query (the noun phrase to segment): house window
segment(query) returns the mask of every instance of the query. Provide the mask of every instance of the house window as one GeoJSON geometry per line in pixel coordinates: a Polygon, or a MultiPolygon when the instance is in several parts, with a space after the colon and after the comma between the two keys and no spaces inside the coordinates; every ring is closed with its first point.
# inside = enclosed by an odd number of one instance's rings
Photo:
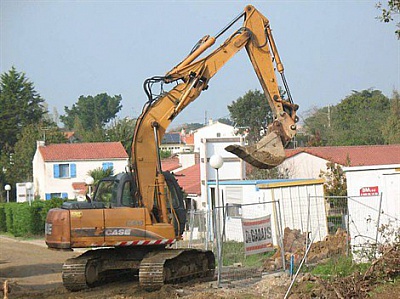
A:
{"type": "Polygon", "coordinates": [[[69,164],[60,164],[59,167],[59,177],[62,178],[68,178],[70,177],[69,170],[69,164]]]}
{"type": "Polygon", "coordinates": [[[72,178],[76,177],[76,164],[54,164],[53,166],[53,170],[54,178],[72,178]]]}
{"type": "Polygon", "coordinates": [[[242,217],[242,206],[239,204],[228,204],[227,207],[227,216],[230,217],[242,217]]]}
{"type": "Polygon", "coordinates": [[[216,136],[217,137],[221,137],[221,133],[217,133],[216,136]]]}

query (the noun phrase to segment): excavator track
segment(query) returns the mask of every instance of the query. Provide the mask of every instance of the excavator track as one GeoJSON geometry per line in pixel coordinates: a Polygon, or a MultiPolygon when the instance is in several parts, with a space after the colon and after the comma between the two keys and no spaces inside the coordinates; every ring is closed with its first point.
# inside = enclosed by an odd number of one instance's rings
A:
{"type": "Polygon", "coordinates": [[[150,291],[159,289],[166,283],[177,283],[202,278],[210,279],[214,277],[215,267],[215,261],[214,254],[210,251],[206,251],[191,249],[166,249],[152,248],[150,251],[133,249],[129,250],[103,249],[89,251],[78,257],[69,259],[64,263],[62,270],[62,278],[64,287],[70,291],[78,291],[96,286],[100,284],[110,276],[119,276],[115,273],[139,270],[139,283],[145,289],[150,291]],[[114,275],[109,274],[114,271],[114,275]]]}
{"type": "Polygon", "coordinates": [[[70,291],[78,291],[89,287],[86,281],[86,266],[90,260],[86,258],[72,258],[67,260],[64,264],[62,268],[62,276],[63,284],[66,289],[70,291]]]}
{"type": "Polygon", "coordinates": [[[215,259],[213,253],[210,251],[203,251],[190,249],[166,250],[147,257],[141,262],[139,273],[139,282],[142,287],[147,290],[155,290],[160,288],[166,283],[177,283],[204,278],[213,278],[215,270],[215,259]]]}

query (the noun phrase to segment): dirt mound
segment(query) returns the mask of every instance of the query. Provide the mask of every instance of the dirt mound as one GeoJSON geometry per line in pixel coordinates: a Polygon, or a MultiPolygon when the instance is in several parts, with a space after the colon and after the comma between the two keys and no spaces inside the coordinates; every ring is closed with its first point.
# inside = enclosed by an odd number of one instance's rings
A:
{"type": "MultiPolygon", "coordinates": [[[[346,250],[346,245],[347,233],[339,228],[335,234],[326,236],[324,240],[313,243],[308,254],[307,259],[307,263],[315,263],[334,256],[345,254],[346,250]]],[[[292,254],[294,257],[294,264],[299,265],[301,260],[303,257],[305,252],[306,246],[310,241],[306,233],[301,233],[300,230],[285,228],[283,241],[285,254],[285,262],[288,266],[292,254]]],[[[264,262],[263,267],[264,271],[275,271],[282,268],[282,260],[280,247],[273,256],[264,262]]]]}

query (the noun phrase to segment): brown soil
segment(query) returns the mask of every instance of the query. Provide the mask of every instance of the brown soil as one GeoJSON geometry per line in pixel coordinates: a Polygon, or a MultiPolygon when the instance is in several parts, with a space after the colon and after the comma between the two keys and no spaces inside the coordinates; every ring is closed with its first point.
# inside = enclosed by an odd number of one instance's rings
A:
{"type": "MultiPolygon", "coordinates": [[[[63,262],[67,259],[78,255],[84,252],[60,252],[47,249],[42,240],[26,241],[0,236],[0,299],[3,292],[2,288],[5,280],[9,288],[8,299],[21,298],[59,298],[63,299],[82,298],[96,299],[105,298],[119,299],[126,298],[148,298],[152,299],[165,298],[184,298],[197,299],[236,298],[241,299],[262,298],[283,298],[290,283],[290,278],[285,274],[270,275],[258,280],[244,280],[228,283],[223,280],[221,288],[216,288],[216,282],[189,283],[178,285],[166,285],[161,290],[151,293],[141,290],[136,277],[125,277],[124,281],[114,282],[91,289],[72,293],[64,289],[61,278],[61,270],[63,262]]],[[[317,279],[309,275],[303,275],[296,284],[289,298],[336,298],[334,290],[330,285],[326,286],[317,279]]],[[[397,280],[397,284],[381,285],[373,292],[372,298],[396,298],[400,291],[400,284],[397,280]]]]}

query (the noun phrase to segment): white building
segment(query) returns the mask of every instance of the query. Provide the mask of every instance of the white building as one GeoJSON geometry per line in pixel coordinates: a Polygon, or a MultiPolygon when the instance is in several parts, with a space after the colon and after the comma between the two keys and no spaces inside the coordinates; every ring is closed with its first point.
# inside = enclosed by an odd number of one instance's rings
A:
{"type": "Polygon", "coordinates": [[[357,259],[359,250],[369,244],[377,242],[380,244],[390,241],[394,236],[394,232],[400,230],[400,164],[393,164],[389,165],[377,165],[353,167],[344,167],[347,179],[348,206],[349,212],[349,228],[351,239],[351,246],[357,259]],[[382,232],[377,230],[383,225],[387,226],[386,230],[382,232]]]}
{"type": "Polygon", "coordinates": [[[233,126],[228,125],[218,122],[219,121],[214,122],[210,120],[208,125],[203,127],[196,130],[194,134],[194,151],[199,153],[201,149],[202,139],[207,138],[211,139],[212,138],[230,137],[234,137],[236,136],[235,129],[233,126]]]}
{"type": "Polygon", "coordinates": [[[246,178],[245,167],[245,162],[231,153],[226,151],[225,147],[232,144],[244,145],[244,141],[242,137],[235,134],[235,128],[232,126],[210,120],[209,124],[206,126],[197,130],[194,134],[194,150],[200,154],[200,170],[201,192],[201,204],[198,204],[198,208],[205,209],[209,202],[209,198],[207,188],[207,182],[216,179],[215,170],[209,164],[210,157],[214,155],[220,155],[223,159],[224,163],[224,167],[219,170],[219,180],[242,180],[246,178]]]}
{"type": "Polygon", "coordinates": [[[343,166],[383,165],[400,163],[400,144],[396,145],[379,145],[357,146],[337,146],[315,147],[306,147],[286,150],[286,159],[279,167],[280,172],[288,175],[288,178],[320,178],[321,171],[326,172],[327,168],[327,163],[330,162],[343,166]]]}
{"type": "Polygon", "coordinates": [[[252,219],[271,215],[271,222],[273,245],[279,245],[279,239],[283,236],[283,232],[286,227],[310,233],[310,238],[319,241],[323,240],[328,234],[328,228],[326,218],[326,213],[323,189],[323,179],[300,179],[294,180],[279,179],[275,180],[256,180],[234,181],[221,181],[219,187],[220,193],[219,195],[220,203],[216,204],[218,198],[216,195],[216,182],[208,182],[209,190],[212,206],[227,206],[226,214],[225,229],[221,230],[225,232],[226,239],[242,242],[243,238],[241,219],[243,218],[252,219]]]}
{"type": "Polygon", "coordinates": [[[33,172],[34,194],[42,199],[50,199],[53,197],[58,197],[72,199],[84,198],[86,191],[85,178],[89,175],[89,171],[99,168],[113,168],[115,174],[121,172],[125,171],[128,161],[128,155],[120,142],[96,143],[76,143],[54,144],[47,145],[39,141],[37,144],[37,149],[33,161],[33,172]]]}

